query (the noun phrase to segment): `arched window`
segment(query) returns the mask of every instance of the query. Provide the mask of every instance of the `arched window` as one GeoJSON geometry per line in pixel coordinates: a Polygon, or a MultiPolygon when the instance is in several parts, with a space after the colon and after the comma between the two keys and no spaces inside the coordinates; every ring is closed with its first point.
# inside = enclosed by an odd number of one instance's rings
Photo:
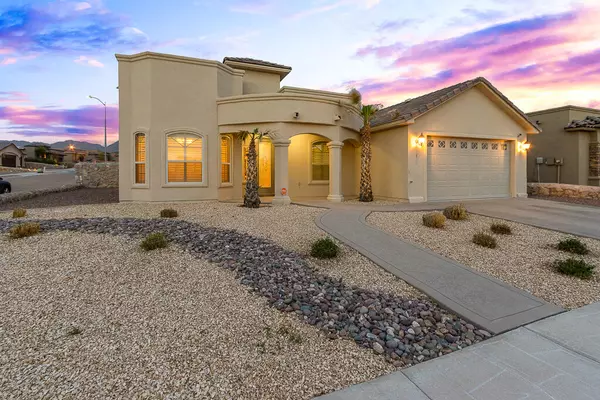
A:
{"type": "Polygon", "coordinates": [[[326,141],[320,141],[312,143],[311,155],[312,181],[329,181],[329,149],[326,141]]]}
{"type": "Polygon", "coordinates": [[[135,172],[134,174],[135,184],[146,184],[146,135],[143,133],[135,133],[135,147],[134,164],[135,172]]]}
{"type": "Polygon", "coordinates": [[[175,133],[167,135],[167,183],[203,183],[203,138],[199,135],[191,133],[175,133]]]}
{"type": "Polygon", "coordinates": [[[221,136],[221,183],[232,183],[231,174],[231,167],[232,153],[231,138],[228,136],[221,136]]]}

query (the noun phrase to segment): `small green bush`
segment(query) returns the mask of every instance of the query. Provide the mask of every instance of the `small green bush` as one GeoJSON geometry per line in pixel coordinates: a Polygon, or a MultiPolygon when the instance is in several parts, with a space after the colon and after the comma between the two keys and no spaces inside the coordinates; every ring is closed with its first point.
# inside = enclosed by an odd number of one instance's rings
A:
{"type": "Polygon", "coordinates": [[[9,236],[14,239],[27,237],[37,235],[40,231],[40,227],[39,223],[24,223],[22,224],[16,225],[11,228],[9,232],[9,236]]]}
{"type": "Polygon", "coordinates": [[[512,232],[511,228],[508,224],[504,223],[495,222],[491,224],[490,229],[494,234],[508,235],[512,234],[512,232]]]}
{"type": "Polygon", "coordinates": [[[587,263],[583,259],[569,258],[565,260],[556,260],[553,265],[557,272],[561,273],[566,275],[573,276],[583,279],[588,279],[592,277],[595,266],[587,263]]]}
{"type": "Polygon", "coordinates": [[[168,246],[168,242],[163,233],[152,233],[143,240],[140,245],[143,250],[149,251],[161,248],[165,248],[168,246]]]}
{"type": "Polygon", "coordinates": [[[423,224],[428,227],[435,228],[442,228],[445,226],[446,218],[442,213],[438,212],[431,212],[433,213],[428,213],[423,215],[422,220],[423,218],[423,224]]]}
{"type": "Polygon", "coordinates": [[[445,208],[443,212],[444,216],[449,219],[454,220],[464,220],[468,218],[468,213],[466,209],[463,204],[457,204],[445,208]]]}
{"type": "Polygon", "coordinates": [[[327,237],[316,240],[312,245],[310,254],[314,257],[323,259],[336,257],[339,251],[339,247],[331,238],[327,237]]]}
{"type": "Polygon", "coordinates": [[[478,233],[476,233],[473,237],[472,242],[480,246],[494,249],[498,246],[497,245],[496,239],[492,236],[486,233],[482,232],[478,233]]]}
{"type": "Polygon", "coordinates": [[[162,218],[174,218],[178,216],[178,212],[176,210],[172,209],[163,209],[160,214],[162,218]]]}
{"type": "Polygon", "coordinates": [[[21,208],[17,208],[13,210],[13,218],[21,218],[25,217],[27,213],[26,209],[21,208]]]}
{"type": "Polygon", "coordinates": [[[583,255],[588,254],[589,250],[586,245],[580,240],[576,238],[568,238],[570,239],[561,240],[557,246],[558,250],[576,254],[583,255]]]}

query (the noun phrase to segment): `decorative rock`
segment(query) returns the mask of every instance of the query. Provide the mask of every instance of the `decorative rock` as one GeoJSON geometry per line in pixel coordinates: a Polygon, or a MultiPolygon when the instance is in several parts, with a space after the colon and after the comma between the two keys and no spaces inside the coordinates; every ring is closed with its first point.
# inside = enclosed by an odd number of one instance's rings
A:
{"type": "Polygon", "coordinates": [[[363,306],[361,307],[360,307],[359,311],[361,314],[365,314],[369,312],[367,311],[369,311],[367,307],[363,306]]]}
{"type": "Polygon", "coordinates": [[[486,338],[490,338],[492,335],[488,332],[484,330],[481,329],[476,332],[481,336],[485,337],[486,338]]]}
{"type": "Polygon", "coordinates": [[[375,342],[374,344],[373,342],[373,349],[376,353],[381,354],[383,354],[385,350],[384,349],[379,343],[375,342]]]}

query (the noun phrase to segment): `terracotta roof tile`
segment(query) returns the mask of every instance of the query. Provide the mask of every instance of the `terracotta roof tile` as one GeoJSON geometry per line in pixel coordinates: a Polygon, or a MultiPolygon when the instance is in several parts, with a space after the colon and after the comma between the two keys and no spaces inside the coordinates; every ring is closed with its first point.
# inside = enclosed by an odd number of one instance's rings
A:
{"type": "Polygon", "coordinates": [[[238,62],[263,66],[278,68],[291,70],[292,68],[284,65],[257,59],[241,57],[226,57],[223,59],[223,63],[226,63],[226,61],[238,62]]]}
{"type": "Polygon", "coordinates": [[[451,99],[465,91],[480,83],[485,84],[501,98],[512,108],[535,127],[524,113],[517,107],[487,80],[483,77],[479,77],[474,79],[459,83],[424,95],[416,98],[410,99],[398,104],[384,108],[377,112],[373,118],[371,124],[374,127],[394,122],[404,122],[417,117],[451,99]]]}
{"type": "Polygon", "coordinates": [[[574,120],[568,125],[567,125],[566,129],[581,128],[600,128],[600,117],[591,116],[587,116],[585,119],[581,120],[574,120]]]}

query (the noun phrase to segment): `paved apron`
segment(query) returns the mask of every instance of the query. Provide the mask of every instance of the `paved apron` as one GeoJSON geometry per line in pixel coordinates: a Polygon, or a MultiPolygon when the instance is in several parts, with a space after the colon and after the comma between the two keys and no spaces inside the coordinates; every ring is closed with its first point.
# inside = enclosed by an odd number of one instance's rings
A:
{"type": "Polygon", "coordinates": [[[462,350],[415,366],[402,371],[398,371],[369,382],[359,384],[318,398],[318,400],[455,400],[473,399],[480,400],[511,400],[515,399],[548,400],[587,400],[600,399],[600,306],[600,302],[543,320],[495,337],[462,350]]]}

